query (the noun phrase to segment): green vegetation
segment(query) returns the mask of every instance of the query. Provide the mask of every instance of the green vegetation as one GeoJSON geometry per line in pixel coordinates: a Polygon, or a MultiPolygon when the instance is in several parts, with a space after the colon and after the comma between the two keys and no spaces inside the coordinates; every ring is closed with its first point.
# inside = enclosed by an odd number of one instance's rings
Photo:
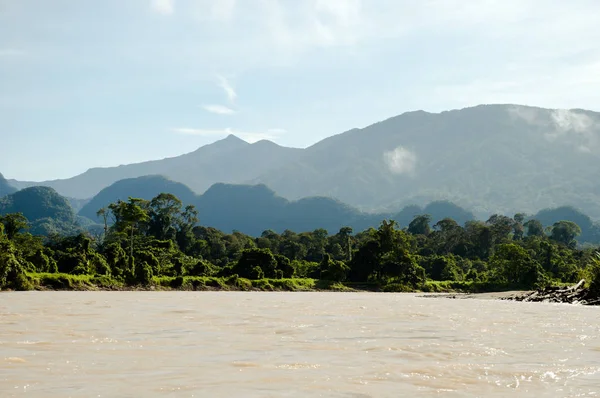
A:
{"type": "Polygon", "coordinates": [[[35,235],[49,235],[53,234],[68,235],[75,234],[82,231],[69,201],[60,195],[52,188],[36,186],[21,190],[0,198],[0,215],[6,215],[14,213],[21,213],[29,222],[29,232],[35,235]]]}
{"type": "Polygon", "coordinates": [[[1,173],[0,174],[0,198],[12,194],[18,190],[15,187],[11,186],[1,173]]]}
{"type": "Polygon", "coordinates": [[[86,234],[35,236],[29,232],[30,225],[23,213],[11,213],[0,217],[0,288],[19,290],[42,289],[112,290],[137,289],[308,291],[315,290],[349,291],[364,290],[392,292],[421,291],[429,292],[452,291],[476,292],[535,288],[556,284],[575,283],[582,277],[589,281],[591,289],[600,291],[600,259],[594,249],[578,247],[575,240],[582,230],[572,221],[559,221],[545,230],[537,220],[527,220],[521,213],[511,217],[496,214],[485,221],[468,221],[462,226],[452,219],[446,218],[432,225],[430,215],[418,215],[403,229],[393,220],[383,220],[379,226],[354,234],[351,227],[343,227],[334,235],[323,229],[300,233],[285,230],[281,235],[269,229],[256,238],[234,231],[231,235],[200,224],[195,206],[185,206],[175,195],[163,193],[150,200],[130,198],[126,201],[117,200],[96,212],[103,221],[103,233],[95,237],[86,234]]]}

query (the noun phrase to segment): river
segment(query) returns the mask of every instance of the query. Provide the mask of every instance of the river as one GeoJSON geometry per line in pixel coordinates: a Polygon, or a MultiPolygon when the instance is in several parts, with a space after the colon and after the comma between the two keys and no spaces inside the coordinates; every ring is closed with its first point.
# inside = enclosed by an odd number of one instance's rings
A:
{"type": "Polygon", "coordinates": [[[600,396],[600,308],[558,304],[524,303],[488,300],[427,298],[414,294],[352,293],[170,292],[27,292],[0,294],[0,397],[422,397],[510,396],[559,397],[600,396]]]}

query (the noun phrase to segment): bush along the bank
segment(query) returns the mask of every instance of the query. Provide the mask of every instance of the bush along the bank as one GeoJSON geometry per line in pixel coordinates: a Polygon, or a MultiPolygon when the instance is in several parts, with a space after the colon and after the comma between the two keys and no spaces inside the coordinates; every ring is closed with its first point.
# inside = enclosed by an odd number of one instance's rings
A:
{"type": "Polygon", "coordinates": [[[342,290],[354,287],[385,291],[409,291],[529,289],[564,283],[574,283],[585,277],[592,290],[600,292],[600,261],[592,248],[578,248],[575,240],[581,229],[571,222],[561,220],[545,231],[535,219],[524,223],[525,216],[519,213],[513,217],[494,215],[485,222],[471,220],[462,226],[451,219],[444,219],[433,225],[428,215],[419,215],[404,229],[393,221],[383,220],[379,227],[356,233],[347,226],[332,234],[322,229],[298,233],[288,230],[278,233],[269,229],[256,238],[237,232],[229,234],[200,224],[197,211],[193,206],[184,207],[178,198],[170,194],[161,194],[149,201],[134,198],[113,203],[97,212],[106,221],[103,233],[96,236],[81,234],[74,236],[34,236],[28,232],[28,222],[20,213],[0,216],[0,289],[24,290],[40,287],[60,289],[107,288],[121,289],[150,287],[194,290],[208,288],[248,290],[297,290],[320,289],[342,290]]]}

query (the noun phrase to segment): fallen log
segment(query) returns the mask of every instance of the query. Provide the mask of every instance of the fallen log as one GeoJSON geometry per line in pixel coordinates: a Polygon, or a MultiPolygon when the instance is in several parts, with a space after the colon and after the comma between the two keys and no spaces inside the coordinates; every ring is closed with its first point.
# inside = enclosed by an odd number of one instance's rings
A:
{"type": "Polygon", "coordinates": [[[504,298],[506,300],[510,300],[528,302],[567,303],[585,305],[600,305],[600,297],[591,294],[590,290],[585,287],[585,280],[582,279],[575,285],[566,288],[562,288],[554,286],[547,287],[536,291],[517,296],[504,298]]]}

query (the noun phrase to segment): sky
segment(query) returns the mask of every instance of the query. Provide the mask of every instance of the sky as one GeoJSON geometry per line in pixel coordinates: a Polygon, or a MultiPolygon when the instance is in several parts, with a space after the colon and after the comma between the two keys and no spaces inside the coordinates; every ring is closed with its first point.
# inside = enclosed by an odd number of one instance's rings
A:
{"type": "Polygon", "coordinates": [[[511,103],[563,109],[576,108],[600,110],[600,0],[255,0],[0,0],[0,172],[7,178],[36,181],[71,177],[93,167],[105,167],[179,155],[233,134],[251,143],[264,138],[286,146],[307,147],[326,137],[418,109],[435,112],[487,103],[511,103]]]}

